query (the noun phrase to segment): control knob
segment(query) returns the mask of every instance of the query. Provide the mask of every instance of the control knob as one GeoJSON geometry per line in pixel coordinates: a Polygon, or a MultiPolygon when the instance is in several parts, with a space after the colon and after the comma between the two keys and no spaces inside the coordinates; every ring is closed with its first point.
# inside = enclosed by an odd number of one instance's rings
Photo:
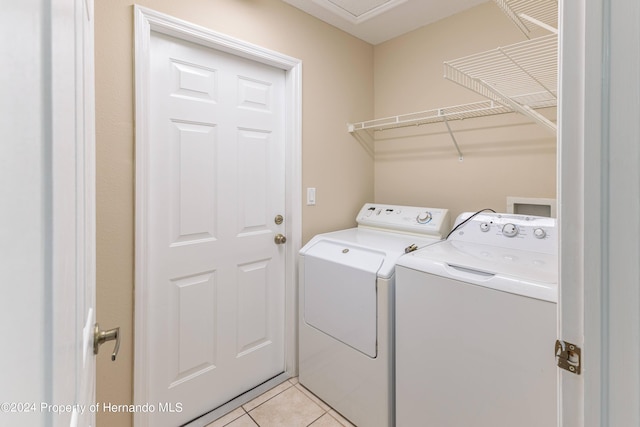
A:
{"type": "Polygon", "coordinates": [[[518,229],[516,225],[511,223],[508,223],[503,226],[502,233],[507,237],[515,237],[518,233],[518,229]]]}
{"type": "Polygon", "coordinates": [[[540,228],[536,228],[533,233],[536,238],[541,239],[545,238],[546,237],[546,233],[544,229],[540,228]]]}
{"type": "Polygon", "coordinates": [[[419,213],[416,218],[417,222],[420,224],[425,224],[431,221],[432,220],[432,216],[431,212],[427,211],[425,212],[419,213]]]}
{"type": "Polygon", "coordinates": [[[480,228],[482,232],[488,232],[490,229],[490,225],[486,222],[484,222],[480,224],[480,228]]]}

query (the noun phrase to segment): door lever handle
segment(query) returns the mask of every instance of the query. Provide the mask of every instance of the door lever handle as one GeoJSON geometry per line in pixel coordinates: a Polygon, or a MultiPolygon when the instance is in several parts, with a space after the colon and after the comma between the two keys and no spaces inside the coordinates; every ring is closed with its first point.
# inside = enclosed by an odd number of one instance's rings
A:
{"type": "Polygon", "coordinates": [[[112,361],[115,361],[119,350],[120,342],[120,336],[119,327],[114,328],[109,330],[100,330],[98,322],[94,324],[94,332],[93,351],[96,356],[98,354],[100,345],[108,341],[115,340],[115,347],[111,357],[112,361]]]}

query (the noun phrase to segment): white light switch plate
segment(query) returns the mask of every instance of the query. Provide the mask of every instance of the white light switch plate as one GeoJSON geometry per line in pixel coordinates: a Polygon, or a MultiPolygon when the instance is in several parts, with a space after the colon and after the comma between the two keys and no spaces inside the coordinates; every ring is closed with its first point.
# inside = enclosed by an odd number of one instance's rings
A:
{"type": "Polygon", "coordinates": [[[316,205],[316,188],[307,188],[307,204],[308,206],[312,206],[316,205]]]}

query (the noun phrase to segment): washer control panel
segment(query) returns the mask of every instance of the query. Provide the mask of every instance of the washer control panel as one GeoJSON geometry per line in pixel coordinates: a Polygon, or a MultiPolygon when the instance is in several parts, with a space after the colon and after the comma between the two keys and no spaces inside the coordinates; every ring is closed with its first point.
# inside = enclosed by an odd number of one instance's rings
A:
{"type": "Polygon", "coordinates": [[[557,220],[552,218],[523,215],[492,213],[482,213],[475,215],[471,211],[460,215],[456,220],[456,225],[466,222],[451,234],[449,240],[478,243],[501,247],[518,249],[548,253],[557,253],[557,220]]]}
{"type": "Polygon", "coordinates": [[[372,228],[384,230],[431,236],[442,238],[450,231],[450,218],[448,209],[408,206],[376,204],[367,203],[361,209],[356,219],[359,227],[372,228]]]}

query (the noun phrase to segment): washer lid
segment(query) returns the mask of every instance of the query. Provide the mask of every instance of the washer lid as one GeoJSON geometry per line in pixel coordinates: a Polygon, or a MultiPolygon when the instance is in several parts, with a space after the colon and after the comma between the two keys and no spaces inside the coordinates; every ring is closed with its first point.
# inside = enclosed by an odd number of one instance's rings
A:
{"type": "Polygon", "coordinates": [[[471,283],[512,293],[553,302],[557,302],[558,264],[557,255],[525,251],[514,249],[496,247],[487,245],[449,240],[438,243],[399,258],[398,265],[441,276],[454,278],[471,283]]]}

